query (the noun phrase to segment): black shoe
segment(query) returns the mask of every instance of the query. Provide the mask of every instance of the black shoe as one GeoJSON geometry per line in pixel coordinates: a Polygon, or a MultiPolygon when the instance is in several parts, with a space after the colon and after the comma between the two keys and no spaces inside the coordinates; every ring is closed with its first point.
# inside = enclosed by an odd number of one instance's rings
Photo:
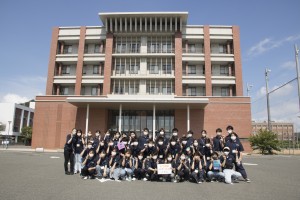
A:
{"type": "Polygon", "coordinates": [[[74,172],[70,172],[69,175],[74,175],[74,172]]]}
{"type": "Polygon", "coordinates": [[[65,175],[69,175],[71,174],[67,171],[65,171],[65,175]]]}

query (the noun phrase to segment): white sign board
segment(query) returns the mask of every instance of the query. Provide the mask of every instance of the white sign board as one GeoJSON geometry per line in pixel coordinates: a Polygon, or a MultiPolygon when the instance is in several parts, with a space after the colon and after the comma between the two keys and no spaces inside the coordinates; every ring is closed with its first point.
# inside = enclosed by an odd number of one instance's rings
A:
{"type": "Polygon", "coordinates": [[[157,171],[158,169],[157,174],[171,174],[172,172],[172,168],[171,164],[158,164],[157,167],[157,171]]]}

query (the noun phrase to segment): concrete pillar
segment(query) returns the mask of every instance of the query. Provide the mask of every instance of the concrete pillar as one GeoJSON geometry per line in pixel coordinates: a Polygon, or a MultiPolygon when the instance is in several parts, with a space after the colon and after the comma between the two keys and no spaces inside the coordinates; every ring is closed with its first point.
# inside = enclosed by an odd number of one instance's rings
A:
{"type": "Polygon", "coordinates": [[[86,140],[86,144],[87,142],[88,135],[87,137],[89,125],[89,104],[87,104],[86,117],[86,122],[85,126],[86,124],[85,128],[86,140]]]}
{"type": "Polygon", "coordinates": [[[63,54],[64,52],[64,42],[59,43],[61,44],[60,49],[60,54],[63,54]]]}
{"type": "Polygon", "coordinates": [[[190,129],[190,106],[188,103],[187,108],[187,133],[190,129]]]}
{"type": "Polygon", "coordinates": [[[98,84],[97,90],[97,94],[99,97],[101,93],[100,84],[98,84]]]}
{"type": "Polygon", "coordinates": [[[119,119],[118,126],[118,130],[120,133],[122,129],[121,125],[122,127],[122,104],[120,104],[119,109],[119,119]]]}
{"type": "Polygon", "coordinates": [[[20,123],[19,131],[20,133],[23,126],[24,110],[22,108],[21,114],[21,118],[20,123]]]}
{"type": "Polygon", "coordinates": [[[156,122],[156,106],[157,105],[153,104],[153,140],[155,140],[156,134],[155,136],[156,122]]]}
{"type": "Polygon", "coordinates": [[[230,41],[227,41],[227,54],[231,54],[231,48],[230,41]]]}

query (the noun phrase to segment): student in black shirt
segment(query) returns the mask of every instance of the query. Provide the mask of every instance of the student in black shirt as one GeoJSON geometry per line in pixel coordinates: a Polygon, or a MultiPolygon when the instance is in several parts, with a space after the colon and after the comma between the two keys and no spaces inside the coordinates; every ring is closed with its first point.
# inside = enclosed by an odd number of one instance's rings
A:
{"type": "Polygon", "coordinates": [[[175,179],[175,182],[179,182],[184,181],[189,179],[190,168],[190,164],[186,158],[186,156],[183,152],[177,160],[176,170],[177,168],[177,175],[175,179]]]}
{"type": "Polygon", "coordinates": [[[93,150],[89,150],[88,155],[83,163],[82,163],[84,167],[83,166],[82,173],[83,179],[91,179],[89,178],[93,179],[95,178],[96,168],[97,162],[95,158],[95,152],[93,150]]]}
{"type": "Polygon", "coordinates": [[[220,157],[220,161],[223,168],[223,170],[225,178],[225,183],[230,184],[232,184],[232,178],[234,181],[241,177],[243,176],[238,172],[234,170],[233,170],[235,159],[235,157],[231,154],[229,154],[230,150],[230,148],[228,147],[224,147],[223,151],[224,153],[224,155],[220,157]]]}
{"type": "Polygon", "coordinates": [[[137,157],[135,159],[135,167],[134,171],[135,177],[136,179],[140,180],[144,178],[145,178],[145,172],[146,174],[145,167],[145,163],[146,159],[144,159],[143,153],[139,153],[137,157]]]}
{"type": "Polygon", "coordinates": [[[222,150],[224,147],[224,139],[222,135],[222,129],[218,128],[217,130],[216,128],[216,135],[213,139],[213,150],[216,152],[222,152],[222,150]]]}
{"type": "Polygon", "coordinates": [[[203,176],[203,166],[202,168],[203,164],[203,160],[201,160],[200,155],[199,151],[198,153],[197,151],[194,155],[194,156],[191,163],[191,176],[194,181],[199,184],[200,184],[204,181],[203,176]]]}
{"type": "Polygon", "coordinates": [[[73,175],[74,173],[74,145],[76,138],[76,132],[77,132],[75,128],[73,128],[72,131],[72,133],[67,135],[66,140],[66,142],[64,148],[64,164],[65,174],[68,175],[73,175]],[[70,172],[68,169],[68,162],[70,162],[70,172]]]}
{"type": "Polygon", "coordinates": [[[101,151],[99,156],[98,159],[96,168],[97,174],[98,177],[107,178],[109,174],[109,168],[108,157],[106,155],[106,151],[104,150],[102,151],[101,151]]]}

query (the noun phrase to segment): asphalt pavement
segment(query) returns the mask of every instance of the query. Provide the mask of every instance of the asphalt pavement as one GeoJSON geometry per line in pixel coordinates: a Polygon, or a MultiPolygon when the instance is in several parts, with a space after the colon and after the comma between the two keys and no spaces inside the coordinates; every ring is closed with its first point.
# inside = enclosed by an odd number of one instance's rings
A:
{"type": "Polygon", "coordinates": [[[175,200],[195,199],[200,200],[210,199],[214,200],[218,199],[223,200],[258,200],[262,199],[267,200],[300,200],[300,156],[244,156],[244,164],[248,175],[252,182],[250,183],[242,182],[231,185],[220,183],[207,183],[197,184],[188,182],[180,183],[134,181],[130,182],[124,181],[121,182],[109,181],[102,183],[97,180],[82,180],[78,174],[73,176],[64,174],[63,161],[63,153],[42,153],[18,151],[0,151],[0,170],[1,174],[0,179],[1,184],[0,189],[0,200],[24,200],[77,199],[116,199],[137,200],[141,199],[146,200],[166,200],[170,199],[175,200]]]}

